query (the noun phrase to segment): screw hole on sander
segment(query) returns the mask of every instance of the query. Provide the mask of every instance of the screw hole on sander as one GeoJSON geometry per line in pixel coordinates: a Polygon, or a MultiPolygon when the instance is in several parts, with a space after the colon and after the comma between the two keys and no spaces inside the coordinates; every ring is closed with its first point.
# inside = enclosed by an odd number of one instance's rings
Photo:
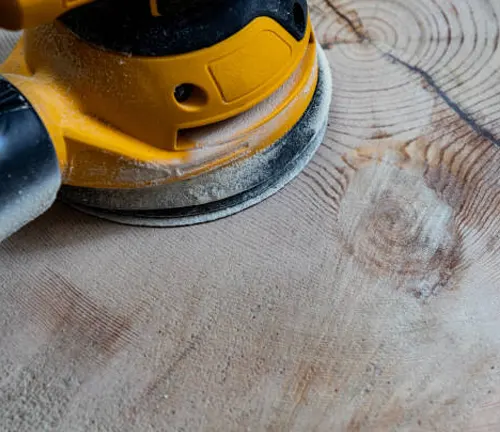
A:
{"type": "Polygon", "coordinates": [[[176,87],[174,91],[174,95],[175,99],[180,106],[184,108],[192,110],[201,108],[207,103],[208,97],[205,91],[201,88],[193,84],[188,83],[184,83],[176,87]]]}
{"type": "Polygon", "coordinates": [[[306,15],[304,10],[301,4],[297,2],[295,2],[293,8],[293,13],[294,21],[295,25],[300,32],[302,33],[305,31],[306,27],[306,15]]]}

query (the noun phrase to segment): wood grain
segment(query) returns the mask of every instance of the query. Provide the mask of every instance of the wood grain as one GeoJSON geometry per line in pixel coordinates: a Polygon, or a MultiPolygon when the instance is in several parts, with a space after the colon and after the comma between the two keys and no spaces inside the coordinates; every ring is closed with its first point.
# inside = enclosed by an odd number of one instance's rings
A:
{"type": "Polygon", "coordinates": [[[334,86],[327,136],[318,154],[303,174],[285,190],[258,206],[230,218],[202,226],[164,230],[125,227],[90,218],[60,205],[0,245],[0,429],[10,431],[221,431],[500,431],[500,182],[500,50],[500,3],[494,0],[312,0],[310,4],[317,35],[330,60],[334,86]]]}

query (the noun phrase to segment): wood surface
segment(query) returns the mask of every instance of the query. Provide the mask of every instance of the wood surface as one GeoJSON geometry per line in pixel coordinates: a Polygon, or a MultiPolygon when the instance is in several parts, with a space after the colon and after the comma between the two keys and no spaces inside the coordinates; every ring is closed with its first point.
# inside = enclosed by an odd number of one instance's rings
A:
{"type": "Polygon", "coordinates": [[[500,2],[494,0],[316,0],[309,3],[317,35],[330,60],[334,87],[327,138],[315,158],[302,175],[278,195],[236,216],[203,226],[162,230],[121,226],[88,217],[59,205],[0,245],[0,429],[7,431],[447,431],[500,431],[500,85],[500,2]]]}

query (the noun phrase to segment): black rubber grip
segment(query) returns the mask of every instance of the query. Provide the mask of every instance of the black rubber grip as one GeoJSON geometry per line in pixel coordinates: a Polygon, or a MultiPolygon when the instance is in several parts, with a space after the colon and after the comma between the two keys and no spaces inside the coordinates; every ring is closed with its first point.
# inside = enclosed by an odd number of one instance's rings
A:
{"type": "Polygon", "coordinates": [[[7,237],[38,216],[51,206],[55,199],[61,183],[61,176],[57,156],[47,130],[31,105],[23,95],[11,84],[0,76],[0,241],[7,237]]]}
{"type": "Polygon", "coordinates": [[[182,54],[212,46],[235,34],[258,17],[269,17],[276,21],[298,40],[302,40],[306,31],[308,15],[307,0],[127,0],[99,0],[69,11],[59,19],[81,39],[108,50],[138,56],[165,56],[182,54]]]}

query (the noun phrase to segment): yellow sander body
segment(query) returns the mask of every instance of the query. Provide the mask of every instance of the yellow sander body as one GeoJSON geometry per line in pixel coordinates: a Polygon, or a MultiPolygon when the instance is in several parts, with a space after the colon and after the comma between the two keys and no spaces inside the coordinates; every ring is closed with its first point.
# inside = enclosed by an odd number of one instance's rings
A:
{"type": "MultiPolygon", "coordinates": [[[[31,115],[33,141],[43,142],[39,156],[45,172],[31,174],[39,180],[25,185],[36,199],[36,189],[44,188],[39,195],[50,205],[57,197],[84,211],[115,221],[140,225],[171,226],[210,221],[235,213],[256,203],[276,192],[300,172],[320,144],[325,132],[331,89],[328,64],[315,39],[305,0],[224,0],[214,1],[138,0],[56,1],[23,0],[4,3],[0,8],[0,27],[26,29],[12,54],[0,68],[0,95],[6,100],[16,94],[19,106],[0,101],[0,132],[16,149],[9,158],[21,157],[20,147],[30,136],[13,114],[21,108],[31,115]]],[[[6,197],[21,173],[11,173],[20,162],[6,159],[0,166],[0,180],[6,197]]],[[[0,226],[5,225],[5,237],[17,227],[11,220],[15,203],[9,201],[4,224],[0,205],[0,226]]],[[[21,225],[33,218],[29,210],[20,209],[21,225]]],[[[28,159],[36,163],[36,149],[32,147],[28,159]]]]}

